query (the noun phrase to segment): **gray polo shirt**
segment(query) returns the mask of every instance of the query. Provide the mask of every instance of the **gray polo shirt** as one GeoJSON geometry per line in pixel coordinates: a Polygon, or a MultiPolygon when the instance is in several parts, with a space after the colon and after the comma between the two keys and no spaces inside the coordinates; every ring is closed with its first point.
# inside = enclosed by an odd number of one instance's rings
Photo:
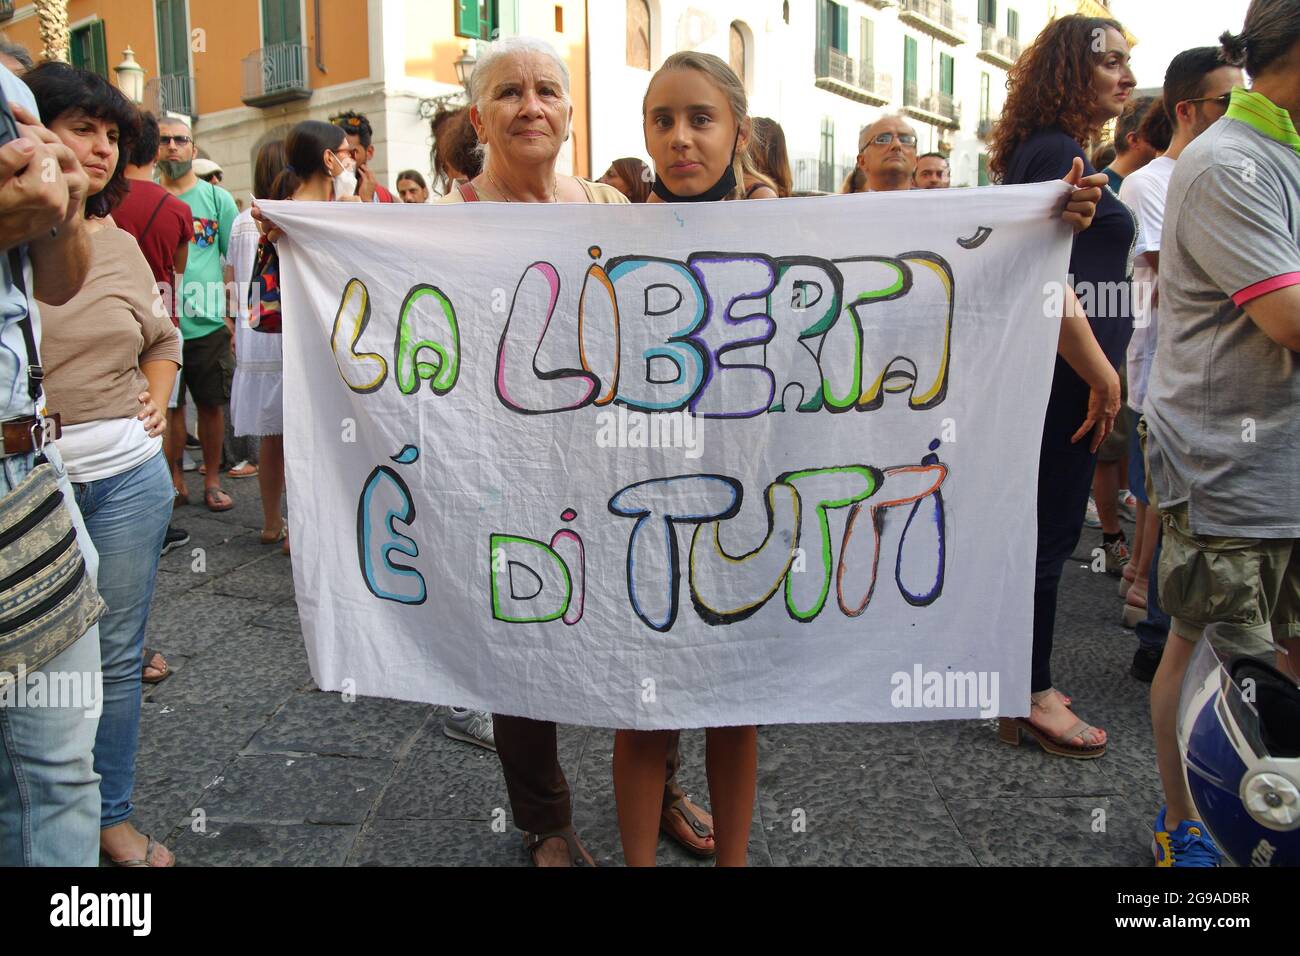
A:
{"type": "Polygon", "coordinates": [[[1241,307],[1257,296],[1300,282],[1300,155],[1277,128],[1271,135],[1257,124],[1233,118],[1232,110],[1182,152],[1171,178],[1162,236],[1160,269],[1161,313],[1146,405],[1151,475],[1162,507],[1187,503],[1190,527],[1196,534],[1260,538],[1300,538],[1300,355],[1270,340],[1241,307]]]}

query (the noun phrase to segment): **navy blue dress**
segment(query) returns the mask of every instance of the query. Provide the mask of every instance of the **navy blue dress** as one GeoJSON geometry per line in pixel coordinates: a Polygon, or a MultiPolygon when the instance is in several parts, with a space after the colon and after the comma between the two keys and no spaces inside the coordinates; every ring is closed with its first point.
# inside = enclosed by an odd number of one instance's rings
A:
{"type": "MultiPolygon", "coordinates": [[[[1086,418],[1089,387],[1058,355],[1043,429],[1038,486],[1038,526],[1031,689],[1035,693],[1052,687],[1050,660],[1059,582],[1064,564],[1079,542],[1096,460],[1088,436],[1071,445],[1070,438],[1086,418]]],[[[1075,236],[1070,262],[1070,279],[1086,309],[1093,332],[1111,364],[1119,368],[1132,333],[1131,290],[1132,259],[1137,229],[1135,217],[1110,189],[1105,187],[1090,228],[1075,236]]],[[[1047,128],[1032,135],[1013,152],[1003,183],[1012,184],[1049,181],[1066,177],[1076,156],[1084,161],[1085,176],[1096,172],[1078,143],[1058,128],[1047,128]]]]}

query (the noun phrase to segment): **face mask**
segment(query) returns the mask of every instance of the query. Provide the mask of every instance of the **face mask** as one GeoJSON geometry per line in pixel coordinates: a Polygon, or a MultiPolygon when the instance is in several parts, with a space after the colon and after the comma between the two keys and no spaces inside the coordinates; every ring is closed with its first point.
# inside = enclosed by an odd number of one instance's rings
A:
{"type": "Polygon", "coordinates": [[[356,193],[358,182],[357,174],[354,167],[343,166],[340,159],[341,173],[332,176],[334,194],[336,199],[351,197],[356,193]]]}
{"type": "Polygon", "coordinates": [[[722,177],[709,189],[697,195],[689,196],[678,195],[670,190],[657,174],[651,190],[666,203],[719,201],[732,194],[737,185],[737,181],[734,168],[735,158],[738,142],[738,133],[730,159],[722,177]]]}
{"type": "Polygon", "coordinates": [[[190,172],[192,165],[192,160],[159,160],[157,164],[164,177],[171,180],[179,180],[185,176],[190,172]]]}

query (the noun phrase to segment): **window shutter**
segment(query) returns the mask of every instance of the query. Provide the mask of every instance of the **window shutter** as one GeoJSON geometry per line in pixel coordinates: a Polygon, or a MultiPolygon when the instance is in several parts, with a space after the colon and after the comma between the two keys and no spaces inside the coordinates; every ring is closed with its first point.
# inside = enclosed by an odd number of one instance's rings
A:
{"type": "Polygon", "coordinates": [[[835,48],[841,52],[847,53],[848,15],[848,8],[839,4],[834,4],[836,19],[836,28],[834,42],[835,48]]]}
{"type": "Polygon", "coordinates": [[[85,29],[82,52],[83,63],[82,68],[98,74],[108,80],[107,52],[105,34],[104,21],[96,20],[89,24],[85,29]]]}
{"type": "Polygon", "coordinates": [[[481,27],[479,12],[479,0],[456,0],[457,4],[456,15],[456,34],[463,37],[479,38],[481,27]]]}
{"type": "Polygon", "coordinates": [[[1010,9],[1007,12],[1007,33],[1008,37],[1014,40],[1019,40],[1019,29],[1018,12],[1010,9]]]}
{"type": "Polygon", "coordinates": [[[830,0],[817,0],[817,37],[815,53],[815,75],[819,77],[829,76],[829,59],[828,50],[830,45],[831,23],[831,8],[830,0]]]}
{"type": "Polygon", "coordinates": [[[874,74],[874,27],[871,20],[864,18],[861,21],[860,38],[861,42],[860,59],[864,74],[870,76],[874,74]]]}
{"type": "Polygon", "coordinates": [[[950,96],[953,94],[954,82],[954,58],[947,54],[941,52],[940,57],[940,77],[941,91],[950,96]]]}
{"type": "Polygon", "coordinates": [[[917,78],[917,44],[916,39],[910,36],[905,36],[905,81],[909,84],[915,85],[917,78]]]}

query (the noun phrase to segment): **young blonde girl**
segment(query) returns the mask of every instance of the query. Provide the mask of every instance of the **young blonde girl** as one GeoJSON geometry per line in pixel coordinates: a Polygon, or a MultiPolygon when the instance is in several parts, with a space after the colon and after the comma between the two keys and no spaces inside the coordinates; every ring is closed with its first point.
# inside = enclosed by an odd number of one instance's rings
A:
{"type": "MultiPolygon", "coordinates": [[[[753,133],[744,87],[726,62],[706,53],[680,52],[669,57],[650,82],[643,105],[644,138],[655,169],[655,181],[648,203],[777,198],[772,182],[758,171],[751,155],[753,133]]],[[[621,730],[616,733],[613,769],[621,837],[628,866],[654,865],[663,804],[665,761],[674,731],[621,730]]],[[[712,804],[717,866],[743,866],[746,862],[757,770],[757,738],[755,726],[707,728],[706,770],[712,804]]]]}

